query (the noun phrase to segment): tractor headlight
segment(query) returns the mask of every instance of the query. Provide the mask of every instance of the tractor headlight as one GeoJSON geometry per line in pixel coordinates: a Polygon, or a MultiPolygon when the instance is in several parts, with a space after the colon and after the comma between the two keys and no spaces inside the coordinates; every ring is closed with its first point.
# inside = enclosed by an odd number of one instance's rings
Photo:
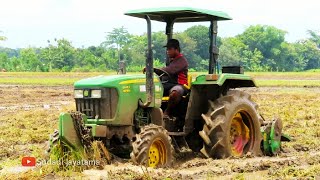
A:
{"type": "Polygon", "coordinates": [[[91,93],[91,98],[101,98],[101,90],[92,90],[91,93]]]}
{"type": "Polygon", "coordinates": [[[83,90],[74,90],[74,98],[83,98],[83,90]]]}

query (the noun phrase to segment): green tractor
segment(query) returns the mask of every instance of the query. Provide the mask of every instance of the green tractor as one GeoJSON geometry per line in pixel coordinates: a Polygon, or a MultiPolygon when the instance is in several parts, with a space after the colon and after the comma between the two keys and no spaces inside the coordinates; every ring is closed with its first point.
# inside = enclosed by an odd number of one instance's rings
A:
{"type": "Polygon", "coordinates": [[[193,152],[201,152],[206,158],[226,158],[232,156],[239,157],[249,154],[257,156],[262,155],[273,155],[279,152],[281,145],[281,141],[290,139],[282,134],[282,124],[280,120],[266,122],[259,114],[257,110],[258,106],[247,93],[236,89],[244,87],[256,87],[254,80],[248,75],[243,74],[243,68],[236,66],[222,67],[222,74],[217,63],[219,51],[217,47],[217,21],[232,20],[226,13],[215,11],[191,8],[178,7],[176,8],[162,8],[135,10],[124,13],[127,15],[145,19],[147,23],[148,47],[146,56],[146,74],[136,75],[121,75],[99,76],[77,81],[74,85],[74,94],[76,106],[76,112],[70,113],[61,113],[59,120],[59,130],[55,132],[50,140],[52,146],[58,140],[74,150],[81,151],[85,146],[89,146],[91,141],[96,140],[102,141],[105,148],[112,153],[122,157],[131,157],[133,162],[151,167],[171,166],[175,158],[174,153],[193,152]],[[174,23],[210,21],[209,36],[210,42],[208,50],[210,54],[208,74],[192,78],[189,74],[187,88],[189,92],[184,96],[177,109],[174,119],[163,119],[163,111],[168,101],[168,97],[163,97],[163,83],[169,78],[168,73],[153,67],[151,20],[165,22],[167,39],[172,39],[174,23]]]}

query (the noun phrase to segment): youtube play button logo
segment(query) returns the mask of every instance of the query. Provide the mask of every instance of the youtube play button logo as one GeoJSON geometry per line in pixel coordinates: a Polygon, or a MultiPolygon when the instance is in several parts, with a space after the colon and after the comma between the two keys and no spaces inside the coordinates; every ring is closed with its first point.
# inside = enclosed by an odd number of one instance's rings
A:
{"type": "Polygon", "coordinates": [[[36,161],[35,157],[23,157],[22,160],[21,164],[23,165],[21,166],[31,166],[29,167],[34,166],[36,165],[36,161]]]}

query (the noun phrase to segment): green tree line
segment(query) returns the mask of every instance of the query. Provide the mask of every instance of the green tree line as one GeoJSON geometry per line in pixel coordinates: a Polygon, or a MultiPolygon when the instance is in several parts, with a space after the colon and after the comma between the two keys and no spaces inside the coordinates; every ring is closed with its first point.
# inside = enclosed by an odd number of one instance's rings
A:
{"type": "MultiPolygon", "coordinates": [[[[106,37],[99,46],[91,46],[87,48],[75,48],[70,41],[66,39],[56,39],[48,41],[47,47],[41,48],[31,47],[20,49],[13,49],[0,47],[0,69],[4,69],[7,71],[40,71],[45,72],[58,71],[67,72],[72,71],[77,72],[100,71],[117,71],[119,67],[119,61],[124,60],[127,66],[127,71],[140,71],[145,65],[145,55],[147,44],[147,34],[137,35],[130,34],[124,27],[115,28],[105,36],[106,37]]],[[[285,36],[287,32],[272,26],[262,25],[254,25],[249,27],[242,33],[234,37],[220,38],[217,39],[219,50],[219,67],[233,65],[241,65],[248,71],[301,71],[320,68],[320,36],[314,31],[308,30],[309,38],[292,43],[285,41],[285,36]]],[[[209,49],[208,27],[200,25],[196,25],[189,28],[182,32],[175,33],[173,37],[180,41],[182,52],[188,60],[190,71],[205,71],[208,69],[209,49]]],[[[165,66],[166,52],[163,46],[166,42],[166,36],[164,32],[161,31],[152,33],[152,40],[155,63],[156,67],[165,66]]],[[[6,37],[0,35],[0,41],[5,41],[6,37]]]]}

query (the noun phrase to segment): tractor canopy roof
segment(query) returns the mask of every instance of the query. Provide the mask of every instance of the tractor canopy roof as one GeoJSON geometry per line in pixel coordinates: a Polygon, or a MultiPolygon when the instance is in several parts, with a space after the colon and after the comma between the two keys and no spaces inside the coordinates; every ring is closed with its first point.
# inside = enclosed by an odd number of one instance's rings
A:
{"type": "Polygon", "coordinates": [[[161,8],[152,8],[144,9],[132,10],[125,13],[125,15],[133,16],[134,17],[145,18],[145,14],[149,16],[151,20],[162,21],[160,22],[165,22],[171,19],[172,21],[174,18],[174,22],[197,22],[215,20],[217,21],[222,20],[231,20],[232,18],[226,13],[219,11],[215,11],[202,9],[186,7],[165,7],[161,8]]]}

